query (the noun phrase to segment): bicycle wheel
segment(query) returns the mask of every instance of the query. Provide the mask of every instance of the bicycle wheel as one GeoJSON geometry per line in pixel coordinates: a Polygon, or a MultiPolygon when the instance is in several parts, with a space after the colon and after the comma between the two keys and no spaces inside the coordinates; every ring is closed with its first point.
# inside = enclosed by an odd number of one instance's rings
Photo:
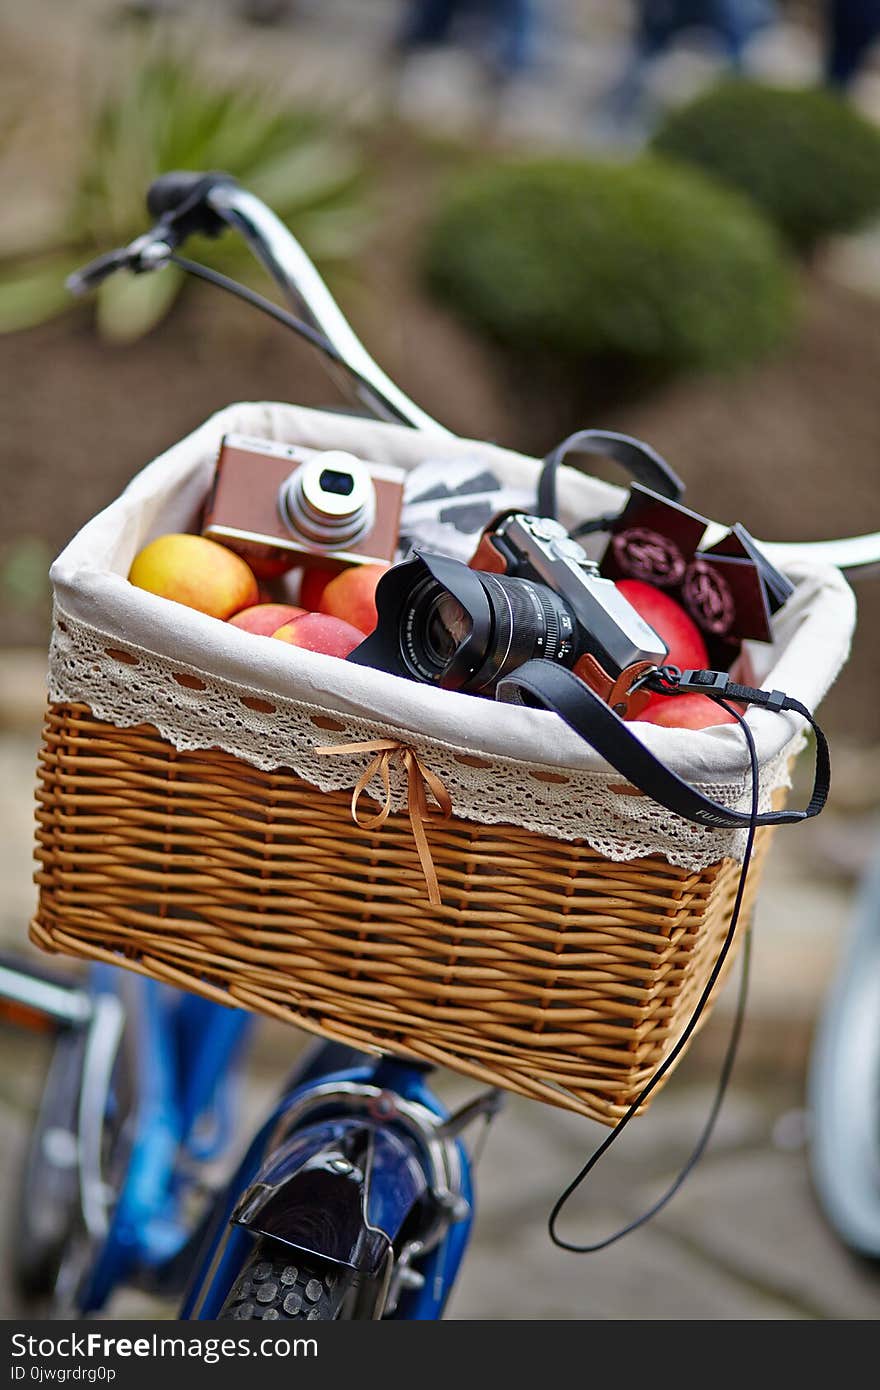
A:
{"type": "Polygon", "coordinates": [[[861,1256],[880,1262],[880,855],[864,886],[845,954],[820,1025],[811,1061],[810,1096],[812,1115],[811,1162],[815,1189],[824,1213],[844,1243],[861,1256]]]}
{"type": "Polygon", "coordinates": [[[258,1241],[218,1316],[219,1320],[338,1320],[344,1318],[347,1297],[352,1285],[351,1273],[311,1255],[304,1255],[269,1239],[258,1241]]]}
{"type": "Polygon", "coordinates": [[[79,1194],[77,1156],[77,1114],[87,1037],[84,1029],[61,1033],[55,1046],[20,1180],[13,1236],[12,1275],[15,1291],[26,1304],[52,1295],[64,1252],[77,1220],[79,1194]]]}

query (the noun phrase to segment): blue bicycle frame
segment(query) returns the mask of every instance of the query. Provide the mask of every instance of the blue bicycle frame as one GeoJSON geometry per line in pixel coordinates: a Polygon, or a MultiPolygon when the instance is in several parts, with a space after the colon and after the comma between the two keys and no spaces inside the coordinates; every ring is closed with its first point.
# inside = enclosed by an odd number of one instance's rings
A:
{"type": "Polygon", "coordinates": [[[91,1237],[92,1256],[68,1307],[78,1317],[101,1309],[116,1288],[130,1283],[168,1294],[186,1285],[181,1318],[216,1319],[259,1235],[353,1271],[374,1293],[372,1315],[421,1320],[440,1318],[466,1247],[473,1219],[472,1167],[457,1126],[495,1113],[498,1093],[489,1093],[453,1121],[427,1084],[425,1066],[365,1057],[336,1043],[319,1044],[297,1068],[227,1184],[209,1203],[195,1228],[186,1214],[201,1165],[227,1154],[234,1138],[233,1093],[253,1017],[100,964],[91,968],[90,995],[96,1000],[114,997],[122,1002],[126,1018],[114,1067],[107,1070],[104,1153],[113,1132],[125,1135],[122,1171],[97,1177],[105,1190],[112,1188],[103,1232],[91,1237]],[[345,1157],[367,1145],[370,1161],[357,1166],[345,1157]],[[315,1210],[322,1212],[322,1243],[314,1242],[315,1210]]]}

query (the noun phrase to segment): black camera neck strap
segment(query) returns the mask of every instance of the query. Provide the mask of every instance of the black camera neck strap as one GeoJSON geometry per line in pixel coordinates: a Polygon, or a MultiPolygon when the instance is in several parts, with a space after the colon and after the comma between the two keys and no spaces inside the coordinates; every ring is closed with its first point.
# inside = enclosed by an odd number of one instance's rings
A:
{"type": "Polygon", "coordinates": [[[558,1248],[582,1255],[605,1250],[653,1218],[678,1192],[708,1146],[731,1075],[744,1020],[748,984],[749,930],[746,926],[740,988],[733,1023],[714,1098],[695,1145],[675,1177],[646,1209],[604,1237],[581,1243],[559,1233],[561,1217],[570,1200],[673,1067],[693,1035],[717,985],[737,934],[757,827],[800,822],[821,812],[830,788],[830,760],[827,742],[807,707],[779,691],[765,691],[733,682],[725,672],[684,671],[668,665],[635,682],[669,698],[688,691],[703,693],[716,700],[739,723],[747,747],[751,776],[749,811],[739,811],[720,804],[688,784],[648,750],[618,715],[573,673],[542,658],[528,662],[498,682],[497,698],[551,709],[632,784],[665,808],[691,821],[715,828],[737,828],[746,830],[741,869],[725,937],[701,993],[680,1036],[637,1095],[557,1199],[547,1221],[550,1238],[558,1248]],[[808,721],[816,736],[816,768],[812,794],[806,810],[759,812],[759,767],[753,732],[734,701],[782,712],[791,711],[808,721]]]}
{"type": "MultiPolygon", "coordinates": [[[[600,457],[614,460],[635,480],[662,497],[677,503],[683,496],[684,486],[669,464],[648,444],[631,436],[607,430],[583,429],[567,437],[545,457],[537,488],[537,510],[539,515],[558,519],[557,500],[557,472],[563,463],[584,470],[583,460],[578,461],[578,456],[600,457]]],[[[590,531],[605,529],[618,516],[619,508],[611,514],[596,518],[578,528],[575,534],[582,535],[590,531]]]]}
{"type": "Polygon", "coordinates": [[[811,797],[806,809],[770,811],[755,815],[720,804],[683,780],[643,744],[629,726],[574,673],[543,658],[526,663],[499,681],[496,697],[503,701],[533,704],[554,712],[633,786],[667,809],[693,822],[717,829],[747,829],[751,826],[793,824],[817,815],[825,805],[830,787],[830,757],[827,740],[808,709],[800,702],[778,691],[767,691],[735,683],[726,673],[711,671],[679,671],[667,666],[647,683],[655,693],[670,696],[695,691],[721,702],[728,700],[754,705],[776,712],[792,711],[807,721],[816,734],[815,778],[811,797]]]}

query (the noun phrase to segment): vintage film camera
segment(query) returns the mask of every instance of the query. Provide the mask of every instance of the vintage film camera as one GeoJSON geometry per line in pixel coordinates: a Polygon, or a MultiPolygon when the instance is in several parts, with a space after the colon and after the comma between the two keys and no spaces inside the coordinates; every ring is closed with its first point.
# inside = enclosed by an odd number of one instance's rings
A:
{"type": "Polygon", "coordinates": [[[399,469],[366,462],[345,451],[322,451],[229,433],[221,441],[212,491],[203,517],[202,534],[236,551],[262,576],[281,573],[298,565],[343,566],[393,562],[396,553],[405,474],[399,469]]]}

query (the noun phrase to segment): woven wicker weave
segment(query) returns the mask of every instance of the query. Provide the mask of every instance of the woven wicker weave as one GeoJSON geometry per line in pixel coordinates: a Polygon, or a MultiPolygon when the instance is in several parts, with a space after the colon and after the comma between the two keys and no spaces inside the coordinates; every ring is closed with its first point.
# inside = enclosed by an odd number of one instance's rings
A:
{"type": "MultiPolygon", "coordinates": [[[[450,1066],[462,1073],[613,1124],[676,1042],[712,967],[728,926],[739,870],[729,859],[698,872],[672,866],[659,857],[616,864],[583,844],[454,819],[427,829],[444,905],[430,908],[408,816],[395,813],[373,833],[353,825],[348,794],[322,792],[290,773],[264,773],[222,752],[178,752],[151,727],[122,730],[95,720],[85,706],[57,705],[47,713],[38,787],[39,904],[31,936],[43,948],[123,965],[210,998],[262,1012],[326,1036],[450,1066]]],[[[749,875],[749,903],[758,883],[758,862],[749,875]]]]}

